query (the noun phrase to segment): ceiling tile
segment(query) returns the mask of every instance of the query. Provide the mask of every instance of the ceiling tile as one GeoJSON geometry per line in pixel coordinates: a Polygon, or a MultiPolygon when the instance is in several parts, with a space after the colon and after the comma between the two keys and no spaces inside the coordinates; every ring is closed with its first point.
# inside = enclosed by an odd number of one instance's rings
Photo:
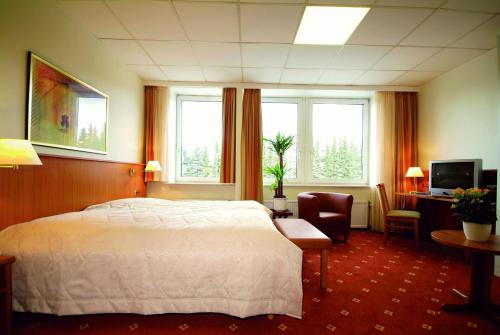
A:
{"type": "Polygon", "coordinates": [[[205,42],[193,42],[192,45],[198,60],[201,65],[208,66],[218,66],[237,67],[241,66],[240,47],[238,43],[227,43],[205,42]]]}
{"type": "Polygon", "coordinates": [[[445,8],[457,9],[466,10],[473,10],[500,13],[500,1],[496,0],[448,0],[444,7],[445,8]]]}
{"type": "Polygon", "coordinates": [[[173,1],[183,25],[190,40],[205,41],[214,41],[235,42],[239,41],[238,19],[237,4],[215,3],[183,2],[177,1],[173,1]]]}
{"type": "Polygon", "coordinates": [[[492,49],[496,47],[497,43],[497,35],[500,31],[500,15],[498,15],[493,18],[484,24],[479,27],[458,40],[450,46],[452,47],[475,48],[492,49]]]}
{"type": "Polygon", "coordinates": [[[431,9],[399,8],[372,8],[348,40],[347,44],[387,45],[395,45],[423,21],[432,11],[431,9]]]}
{"type": "Polygon", "coordinates": [[[433,15],[401,42],[401,45],[424,46],[446,46],[484,22],[492,16],[490,14],[456,11],[454,10],[437,10],[433,15]]]}
{"type": "Polygon", "coordinates": [[[196,59],[189,42],[183,41],[140,41],[140,43],[156,64],[163,65],[197,65],[196,59]]]}
{"type": "Polygon", "coordinates": [[[152,60],[149,57],[143,49],[138,45],[137,41],[133,40],[122,40],[102,39],[101,41],[115,56],[126,64],[153,64],[152,60]]]}
{"type": "Polygon", "coordinates": [[[242,53],[242,61],[244,67],[283,67],[286,61],[290,47],[290,45],[284,44],[266,44],[260,43],[256,44],[244,43],[243,42],[241,51],[242,53]]]}
{"type": "Polygon", "coordinates": [[[391,85],[410,86],[419,86],[432,79],[442,74],[444,72],[430,72],[432,71],[426,72],[410,71],[395,80],[391,82],[391,85]]]}
{"type": "Polygon", "coordinates": [[[307,45],[293,45],[290,51],[286,65],[286,67],[291,68],[324,68],[330,65],[338,52],[341,48],[341,46],[308,45],[307,45]]]}
{"type": "Polygon", "coordinates": [[[448,71],[476,57],[485,52],[485,50],[473,49],[456,49],[446,48],[423,63],[414,70],[421,71],[448,71]]]}
{"type": "Polygon", "coordinates": [[[334,59],[330,67],[337,69],[368,69],[374,64],[386,53],[391,49],[391,47],[385,46],[371,46],[345,45],[339,52],[334,59]]]}
{"type": "Polygon", "coordinates": [[[132,38],[126,30],[119,22],[105,4],[100,1],[58,1],[59,4],[63,10],[81,24],[89,31],[99,38],[119,38],[123,39],[132,38]]]}
{"type": "Polygon", "coordinates": [[[243,42],[266,42],[289,43],[293,42],[303,12],[304,6],[292,5],[274,5],[240,4],[241,35],[243,42]]]}
{"type": "Polygon", "coordinates": [[[441,50],[440,48],[430,48],[408,47],[395,47],[378,62],[373,68],[377,70],[409,70],[413,68],[441,50]]]}
{"type": "Polygon", "coordinates": [[[312,4],[333,5],[356,6],[369,5],[375,4],[375,0],[309,0],[309,3],[312,4]]]}
{"type": "Polygon", "coordinates": [[[241,82],[241,68],[219,67],[204,67],[203,70],[207,81],[216,82],[241,82]]]}
{"type": "Polygon", "coordinates": [[[442,4],[444,0],[378,0],[377,3],[378,6],[392,6],[413,7],[436,8],[439,8],[442,4]]]}
{"type": "Polygon", "coordinates": [[[297,84],[314,84],[319,78],[324,70],[316,69],[285,69],[284,68],[280,83],[297,84]]]}
{"type": "Polygon", "coordinates": [[[198,66],[160,66],[161,69],[166,75],[170,81],[205,81],[201,68],[198,66]]]}
{"type": "Polygon", "coordinates": [[[362,85],[386,85],[400,76],[406,72],[404,71],[367,71],[359,78],[353,84],[362,85]]]}
{"type": "Polygon", "coordinates": [[[270,68],[243,68],[243,78],[245,82],[268,83],[278,83],[280,80],[282,69],[270,68]]]}
{"type": "Polygon", "coordinates": [[[317,83],[319,84],[342,85],[349,85],[353,83],[364,71],[360,70],[326,70],[319,79],[317,83]]]}
{"type": "Polygon", "coordinates": [[[139,77],[145,80],[167,80],[167,78],[157,65],[127,65],[127,67],[128,67],[134,71],[139,77]]]}
{"type": "Polygon", "coordinates": [[[128,1],[108,1],[106,2],[121,21],[135,38],[140,39],[173,40],[185,40],[186,37],[179,23],[174,9],[171,2],[157,1],[128,1]]]}

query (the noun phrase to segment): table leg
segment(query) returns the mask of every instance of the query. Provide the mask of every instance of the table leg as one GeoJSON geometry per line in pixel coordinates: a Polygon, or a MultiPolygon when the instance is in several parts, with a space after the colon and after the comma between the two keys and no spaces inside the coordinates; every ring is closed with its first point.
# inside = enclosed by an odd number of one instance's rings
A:
{"type": "Polygon", "coordinates": [[[471,311],[479,312],[493,320],[495,322],[499,322],[500,320],[499,316],[497,315],[499,307],[491,303],[491,287],[494,263],[494,259],[492,255],[482,254],[484,253],[471,252],[470,281],[470,293],[466,302],[461,304],[445,304],[441,306],[442,311],[456,311],[473,312],[471,311]]]}
{"type": "Polygon", "coordinates": [[[327,288],[327,274],[328,270],[327,265],[328,267],[328,261],[329,249],[323,248],[325,249],[321,249],[321,257],[320,276],[320,284],[321,288],[327,288]]]}

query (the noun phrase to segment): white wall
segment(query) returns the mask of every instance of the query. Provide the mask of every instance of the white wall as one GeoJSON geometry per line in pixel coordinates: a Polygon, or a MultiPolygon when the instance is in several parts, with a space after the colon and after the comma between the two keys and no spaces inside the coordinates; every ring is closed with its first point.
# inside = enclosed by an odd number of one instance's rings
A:
{"type": "Polygon", "coordinates": [[[25,138],[27,78],[27,51],[31,50],[53,64],[92,86],[109,95],[109,120],[108,155],[99,155],[75,151],[57,149],[37,146],[36,150],[41,153],[46,153],[130,162],[143,162],[143,86],[141,80],[117,61],[104,47],[102,43],[65,15],[59,8],[55,0],[1,0],[0,5],[0,138],[25,138]]]}
{"type": "Polygon", "coordinates": [[[494,49],[427,83],[421,87],[418,100],[419,106],[418,124],[419,140],[419,165],[424,168],[428,167],[429,160],[440,159],[481,158],[485,169],[496,169],[498,152],[497,140],[498,106],[497,83],[497,51],[494,49]]]}
{"type": "MultiPolygon", "coordinates": [[[[497,164],[496,166],[497,170],[497,217],[500,217],[500,192],[498,191],[500,183],[500,33],[497,38],[497,100],[497,110],[497,142],[496,140],[497,164]]],[[[495,275],[500,277],[500,256],[495,256],[495,275]]],[[[497,220],[496,230],[496,234],[500,236],[500,220],[497,220]]]]}

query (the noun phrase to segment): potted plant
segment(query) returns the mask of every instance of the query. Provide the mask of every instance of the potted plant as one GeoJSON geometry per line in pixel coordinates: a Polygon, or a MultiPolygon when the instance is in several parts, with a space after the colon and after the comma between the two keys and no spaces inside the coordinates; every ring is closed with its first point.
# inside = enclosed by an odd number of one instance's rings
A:
{"type": "Polygon", "coordinates": [[[264,138],[264,141],[269,143],[270,147],[278,156],[279,162],[273,166],[269,166],[265,167],[265,172],[273,176],[274,180],[270,187],[275,193],[273,199],[273,209],[279,211],[283,211],[287,209],[287,199],[283,192],[283,182],[286,171],[286,166],[284,163],[284,155],[289,148],[293,145],[294,135],[286,136],[278,132],[274,139],[268,139],[264,138]]]}
{"type": "Polygon", "coordinates": [[[463,221],[464,234],[468,240],[484,242],[490,238],[492,225],[496,220],[496,211],[495,202],[488,197],[489,189],[470,188],[465,190],[458,188],[453,191],[454,201],[452,207],[455,211],[454,214],[459,220],[463,221]]]}

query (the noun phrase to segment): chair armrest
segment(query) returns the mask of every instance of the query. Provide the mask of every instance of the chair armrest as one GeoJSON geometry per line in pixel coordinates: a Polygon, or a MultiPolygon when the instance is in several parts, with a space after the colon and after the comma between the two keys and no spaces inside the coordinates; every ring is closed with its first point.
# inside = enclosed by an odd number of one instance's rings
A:
{"type": "Polygon", "coordinates": [[[331,193],[328,195],[331,201],[329,202],[332,207],[332,211],[338,213],[343,214],[349,217],[351,216],[351,213],[353,201],[353,196],[349,194],[335,193],[331,193]]]}
{"type": "Polygon", "coordinates": [[[316,196],[305,193],[299,193],[298,196],[298,204],[299,218],[303,219],[314,225],[319,223],[319,202],[316,196]]]}

